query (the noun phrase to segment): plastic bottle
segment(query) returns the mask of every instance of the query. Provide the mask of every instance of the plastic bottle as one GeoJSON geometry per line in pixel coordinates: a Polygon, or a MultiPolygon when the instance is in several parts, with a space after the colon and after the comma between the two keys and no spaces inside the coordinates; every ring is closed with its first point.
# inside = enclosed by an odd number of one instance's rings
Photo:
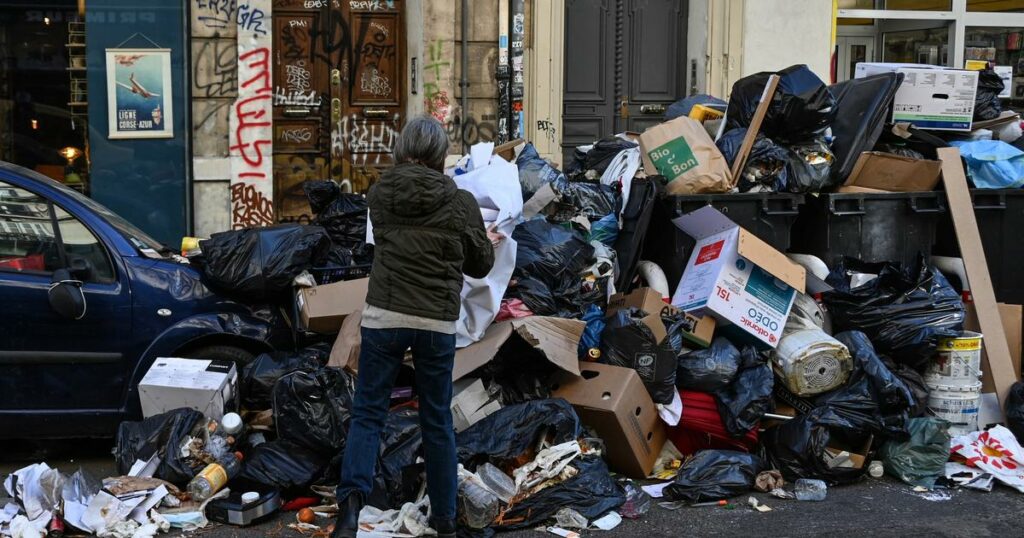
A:
{"type": "Polygon", "coordinates": [[[194,501],[204,501],[215,494],[240,472],[241,466],[236,456],[232,453],[228,453],[216,463],[209,464],[192,479],[188,485],[188,491],[194,501]]]}
{"type": "Polygon", "coordinates": [[[237,437],[242,431],[244,427],[244,424],[240,416],[236,413],[227,413],[221,419],[220,426],[224,433],[228,435],[237,437]]]}
{"type": "Polygon", "coordinates": [[[486,528],[495,518],[498,514],[499,508],[499,498],[484,485],[478,476],[466,470],[460,464],[459,469],[458,499],[463,517],[467,526],[476,529],[486,528]]]}
{"type": "Polygon", "coordinates": [[[884,474],[884,466],[882,462],[878,460],[873,460],[869,465],[868,471],[869,475],[875,478],[881,478],[884,474]]]}
{"type": "Polygon", "coordinates": [[[798,501],[821,501],[825,500],[827,493],[827,486],[824,481],[815,479],[798,479],[795,483],[795,495],[798,501]]]}
{"type": "Polygon", "coordinates": [[[503,502],[508,504],[517,492],[514,481],[506,474],[496,467],[488,462],[477,468],[477,474],[483,484],[503,502]]]}

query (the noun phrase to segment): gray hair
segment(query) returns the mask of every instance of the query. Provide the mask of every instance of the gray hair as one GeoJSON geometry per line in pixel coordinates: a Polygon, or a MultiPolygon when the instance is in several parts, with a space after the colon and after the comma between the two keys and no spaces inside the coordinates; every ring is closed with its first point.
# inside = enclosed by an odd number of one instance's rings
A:
{"type": "Polygon", "coordinates": [[[394,149],[394,156],[396,163],[416,162],[437,170],[442,170],[448,152],[449,144],[447,135],[443,126],[437,119],[431,116],[420,116],[409,121],[402,130],[397,139],[394,149]]]}

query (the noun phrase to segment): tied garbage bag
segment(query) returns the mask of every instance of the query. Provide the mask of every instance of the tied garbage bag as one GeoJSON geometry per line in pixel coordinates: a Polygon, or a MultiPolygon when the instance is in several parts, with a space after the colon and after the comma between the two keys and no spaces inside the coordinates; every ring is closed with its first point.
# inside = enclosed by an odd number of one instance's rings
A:
{"type": "Polygon", "coordinates": [[[1020,442],[1024,443],[1024,382],[1016,382],[1012,386],[1004,407],[1005,411],[1006,425],[1016,438],[1020,442]]]}
{"type": "Polygon", "coordinates": [[[774,401],[772,394],[774,383],[774,376],[771,366],[763,362],[760,364],[745,368],[739,372],[732,383],[714,394],[722,420],[727,431],[734,437],[742,437],[755,428],[764,414],[774,409],[774,401]]]}
{"type": "Polygon", "coordinates": [[[188,483],[205,464],[196,460],[190,460],[182,455],[182,448],[192,436],[193,430],[200,426],[204,418],[202,413],[193,409],[181,408],[150,417],[140,422],[122,422],[118,428],[114,452],[119,474],[126,475],[136,460],[147,460],[155,454],[162,460],[155,471],[154,476],[181,487],[188,483]]]}
{"type": "Polygon", "coordinates": [[[836,339],[848,347],[853,361],[853,370],[847,384],[841,388],[818,397],[815,401],[816,405],[842,416],[862,434],[871,433],[904,440],[908,435],[906,427],[909,411],[915,404],[913,394],[901,379],[890,371],[876,354],[871,342],[864,333],[855,331],[836,334],[836,339]]]}
{"type": "Polygon", "coordinates": [[[913,486],[921,486],[931,489],[939,477],[944,476],[946,463],[949,458],[950,446],[949,422],[936,417],[912,418],[908,423],[910,438],[906,441],[889,441],[882,445],[878,455],[883,462],[886,472],[913,486]]]}
{"type": "MultiPolygon", "coordinates": [[[[756,138],[737,184],[738,192],[772,192],[785,191],[787,183],[787,167],[789,155],[786,149],[777,145],[770,139],[759,133],[756,138]]],[[[746,128],[731,129],[723,134],[716,143],[731,168],[742,144],[747,132],[746,128]]]]}
{"type": "Polygon", "coordinates": [[[793,144],[786,147],[787,156],[786,175],[787,182],[786,187],[789,192],[801,193],[829,191],[840,185],[831,178],[831,167],[834,160],[834,155],[824,139],[817,139],[807,142],[793,144]]]}
{"type": "MultiPolygon", "coordinates": [[[[676,362],[676,354],[667,338],[659,339],[659,335],[647,324],[651,322],[661,325],[660,314],[655,313],[650,316],[636,308],[618,310],[612,317],[606,320],[606,324],[601,336],[601,362],[636,370],[655,403],[670,404],[675,394],[676,362]]],[[[662,338],[665,330],[660,325],[661,332],[662,338]]]]}
{"type": "Polygon", "coordinates": [[[201,254],[189,260],[202,271],[209,285],[230,294],[237,299],[248,302],[260,302],[268,299],[279,298],[291,291],[294,278],[302,272],[311,268],[324,259],[332,243],[322,227],[288,224],[259,228],[253,228],[216,233],[211,238],[200,242],[201,254]]]}
{"type": "Polygon", "coordinates": [[[518,168],[519,181],[521,186],[522,200],[528,200],[542,187],[547,184],[564,181],[564,175],[541,157],[532,143],[527,143],[516,159],[515,163],[518,168]]]}
{"type": "Polygon", "coordinates": [[[334,244],[355,250],[365,244],[366,236],[368,205],[364,195],[341,192],[340,187],[333,180],[315,180],[303,182],[303,189],[309,201],[312,210],[316,216],[313,223],[324,228],[334,244]]]}
{"type": "MultiPolygon", "coordinates": [[[[727,339],[723,337],[716,337],[709,348],[698,350],[679,356],[677,363],[676,384],[680,389],[704,392],[713,392],[723,389],[731,384],[744,360],[740,351],[727,339]]],[[[744,349],[744,354],[757,354],[752,348],[744,349]]]]}
{"type": "Polygon", "coordinates": [[[732,90],[726,116],[728,129],[749,127],[770,76],[777,73],[780,77],[779,83],[761,127],[761,132],[776,142],[786,144],[810,139],[823,133],[830,125],[834,116],[835,100],[829,88],[805,65],[795,65],[776,73],[762,72],[742,78],[735,83],[732,90]]]}
{"type": "Polygon", "coordinates": [[[457,435],[458,461],[474,472],[478,464],[488,461],[501,469],[504,462],[514,462],[535,448],[540,435],[548,435],[549,444],[556,445],[577,439],[582,433],[581,425],[575,411],[569,403],[561,399],[532,400],[518,405],[507,406],[486,417],[457,435]]]}
{"type": "Polygon", "coordinates": [[[271,487],[294,492],[304,490],[324,477],[331,460],[305,447],[283,439],[278,440],[262,443],[248,452],[238,478],[242,481],[249,481],[271,487]]]}
{"type": "Polygon", "coordinates": [[[760,458],[752,454],[728,450],[704,450],[699,452],[682,466],[673,482],[663,489],[664,495],[672,500],[693,503],[726,499],[745,493],[753,489],[756,477],[762,466],[760,458]]]}
{"type": "Polygon", "coordinates": [[[317,370],[325,364],[330,354],[331,348],[329,344],[318,344],[297,352],[277,351],[258,355],[249,363],[245,366],[239,383],[242,395],[242,400],[245,408],[254,410],[269,409],[272,404],[272,394],[275,383],[284,375],[297,370],[312,372],[317,370]]]}
{"type": "Polygon", "coordinates": [[[958,148],[962,156],[966,161],[969,177],[977,188],[988,189],[1017,188],[1024,186],[1024,151],[1002,141],[996,140],[980,140],[976,141],[953,141],[949,144],[958,148]]]}
{"type": "Polygon", "coordinates": [[[355,378],[347,371],[326,366],[315,372],[295,371],[280,378],[275,384],[272,395],[274,422],[279,438],[288,440],[328,457],[336,455],[345,445],[351,404],[355,391],[355,378]]]}
{"type": "Polygon", "coordinates": [[[572,475],[564,481],[551,484],[514,503],[498,515],[492,527],[504,530],[522,529],[536,527],[555,515],[561,509],[570,508],[591,521],[620,506],[627,500],[622,489],[612,478],[606,464],[599,456],[581,456],[572,461],[562,473],[572,475]]]}
{"type": "Polygon", "coordinates": [[[973,121],[979,121],[995,119],[1001,114],[1002,110],[1001,102],[999,95],[1005,88],[1004,82],[998,74],[991,68],[987,68],[979,72],[977,90],[975,97],[975,105],[973,117],[973,121]]]}
{"type": "Polygon", "coordinates": [[[919,370],[923,369],[935,355],[939,338],[959,336],[962,330],[965,311],[960,295],[939,271],[926,265],[920,256],[915,266],[906,268],[894,263],[869,263],[846,257],[832,271],[826,281],[834,289],[824,294],[823,299],[832,317],[834,331],[858,330],[865,333],[879,353],[889,356],[898,363],[907,364],[919,370]],[[850,285],[851,272],[878,274],[877,278],[855,288],[850,285]]]}
{"type": "Polygon", "coordinates": [[[761,437],[762,444],[771,466],[781,471],[786,480],[793,481],[800,478],[820,479],[831,485],[848,483],[858,480],[866,470],[866,465],[856,469],[849,461],[841,460],[840,455],[850,447],[862,448],[868,438],[859,432],[857,427],[841,416],[824,407],[818,407],[807,413],[767,429],[761,437]]]}

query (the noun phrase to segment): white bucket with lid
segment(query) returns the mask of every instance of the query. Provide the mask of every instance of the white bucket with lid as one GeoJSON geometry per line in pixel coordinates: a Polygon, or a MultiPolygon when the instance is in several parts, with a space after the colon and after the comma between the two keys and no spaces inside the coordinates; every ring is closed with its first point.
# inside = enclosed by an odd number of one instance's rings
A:
{"type": "Polygon", "coordinates": [[[971,385],[950,385],[926,383],[929,389],[928,410],[935,416],[949,421],[951,425],[949,431],[951,436],[964,435],[978,430],[978,419],[982,385],[980,380],[971,385]]]}
{"type": "Polygon", "coordinates": [[[927,384],[969,386],[978,382],[981,375],[982,334],[965,330],[959,337],[938,339],[937,355],[929,363],[924,377],[927,384]]]}

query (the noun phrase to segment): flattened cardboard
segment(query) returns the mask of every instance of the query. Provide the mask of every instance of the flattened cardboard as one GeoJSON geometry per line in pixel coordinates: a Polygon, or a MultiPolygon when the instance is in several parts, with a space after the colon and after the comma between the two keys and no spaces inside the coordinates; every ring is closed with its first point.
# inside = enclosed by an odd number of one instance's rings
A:
{"type": "MultiPolygon", "coordinates": [[[[1015,372],[1014,382],[1020,380],[1021,372],[1022,337],[1022,306],[999,303],[998,307],[1002,324],[1007,338],[1007,342],[1015,372]]],[[[975,307],[973,303],[965,303],[966,313],[964,324],[964,330],[968,331],[981,332],[975,307]]],[[[996,393],[993,377],[989,369],[982,367],[982,393],[996,393]]],[[[986,364],[986,351],[983,345],[982,350],[982,365],[986,364]]]]}
{"type": "Polygon", "coordinates": [[[870,188],[855,186],[840,186],[837,190],[838,193],[884,193],[891,192],[884,190],[880,189],[870,188]]]}
{"type": "Polygon", "coordinates": [[[501,409],[501,404],[491,398],[484,385],[480,379],[465,378],[454,383],[451,408],[455,433],[461,432],[487,416],[501,409]]]}
{"type": "Polygon", "coordinates": [[[667,434],[664,423],[659,418],[657,408],[636,372],[632,369],[596,363],[583,363],[579,365],[581,377],[574,377],[564,374],[557,376],[552,396],[565,399],[575,408],[582,422],[595,429],[606,445],[606,457],[612,470],[632,478],[645,478],[650,474],[666,440],[667,434]]]}
{"type": "Polygon", "coordinates": [[[958,148],[939,148],[937,152],[942,164],[943,180],[956,235],[977,313],[980,331],[983,335],[983,345],[986,351],[982,367],[991,373],[994,387],[1000,402],[1004,403],[1016,378],[1016,371],[1001,320],[975,215],[973,206],[958,148]]]}
{"type": "Polygon", "coordinates": [[[345,281],[299,289],[296,293],[296,299],[299,315],[298,325],[300,329],[323,334],[334,334],[340,331],[342,323],[347,316],[363,309],[367,292],[369,279],[365,278],[349,281],[345,281]]]}
{"type": "Polygon", "coordinates": [[[502,346],[514,335],[528,343],[550,362],[561,369],[574,375],[579,375],[578,346],[585,325],[584,321],[542,316],[532,316],[493,324],[489,327],[480,341],[456,351],[453,373],[453,380],[458,380],[493,359],[502,346]]]}
{"type": "Polygon", "coordinates": [[[870,151],[861,153],[849,177],[844,186],[874,189],[890,192],[921,192],[934,190],[940,180],[941,170],[941,161],[918,159],[881,152],[870,151]]]}
{"type": "MultiPolygon", "coordinates": [[[[651,288],[643,287],[638,288],[627,294],[621,293],[614,294],[609,300],[606,313],[609,317],[622,308],[637,308],[649,313],[658,312],[658,317],[667,316],[674,316],[681,313],[678,309],[664,301],[660,294],[651,288]]],[[[716,324],[715,318],[708,316],[698,316],[691,314],[683,313],[692,329],[683,331],[683,337],[693,343],[703,347],[708,347],[713,337],[716,324]]]]}

